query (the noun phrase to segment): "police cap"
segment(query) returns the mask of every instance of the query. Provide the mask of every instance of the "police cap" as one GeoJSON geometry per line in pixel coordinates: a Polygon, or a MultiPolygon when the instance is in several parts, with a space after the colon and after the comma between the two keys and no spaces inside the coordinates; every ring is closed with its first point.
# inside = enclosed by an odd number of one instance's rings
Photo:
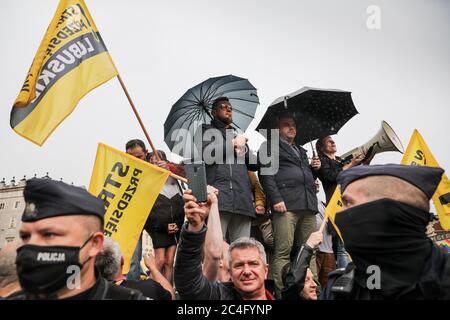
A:
{"type": "Polygon", "coordinates": [[[415,186],[424,192],[430,200],[441,180],[444,170],[440,168],[423,166],[402,165],[396,164],[388,164],[384,165],[363,165],[354,167],[340,172],[337,178],[337,182],[340,186],[342,193],[348,185],[356,180],[370,176],[377,176],[384,175],[396,177],[408,182],[415,186]]]}
{"type": "Polygon", "coordinates": [[[60,181],[55,181],[50,179],[36,178],[27,180],[24,192],[24,196],[26,204],[22,217],[22,222],[32,222],[51,217],[70,215],[91,215],[96,216],[103,222],[105,211],[104,203],[99,199],[95,197],[83,188],[70,185],[60,181]]]}

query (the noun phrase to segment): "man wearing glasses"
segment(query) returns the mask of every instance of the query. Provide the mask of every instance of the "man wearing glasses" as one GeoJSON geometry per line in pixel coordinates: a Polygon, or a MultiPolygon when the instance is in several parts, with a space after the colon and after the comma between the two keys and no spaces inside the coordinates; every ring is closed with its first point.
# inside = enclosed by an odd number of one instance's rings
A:
{"type": "Polygon", "coordinates": [[[247,139],[236,131],[232,126],[233,108],[227,97],[220,97],[213,102],[211,114],[212,118],[211,123],[202,125],[202,159],[206,164],[207,183],[219,190],[218,199],[223,238],[231,242],[241,237],[250,237],[251,221],[255,216],[250,180],[248,176],[248,170],[256,171],[258,166],[249,164],[249,150],[246,144],[247,139]],[[228,232],[229,237],[225,238],[228,232]],[[215,150],[210,154],[209,152],[215,150]]]}

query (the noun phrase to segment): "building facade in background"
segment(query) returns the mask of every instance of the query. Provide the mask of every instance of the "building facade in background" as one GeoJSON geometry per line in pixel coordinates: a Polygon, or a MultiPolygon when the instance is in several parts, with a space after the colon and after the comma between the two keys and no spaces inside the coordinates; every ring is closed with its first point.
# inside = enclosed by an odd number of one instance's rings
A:
{"type": "Polygon", "coordinates": [[[17,182],[13,179],[8,185],[4,179],[0,183],[0,250],[4,247],[6,243],[17,240],[19,235],[18,233],[21,221],[21,217],[25,206],[23,195],[23,190],[26,183],[25,176],[23,179],[17,182]]]}
{"type": "MultiPolygon", "coordinates": [[[[9,184],[5,182],[4,177],[0,184],[0,250],[4,247],[6,243],[19,239],[19,230],[21,223],[21,219],[25,206],[25,202],[22,194],[26,184],[26,175],[21,180],[16,182],[15,177],[11,180],[9,184]]],[[[48,174],[42,178],[51,179],[48,174]]]]}

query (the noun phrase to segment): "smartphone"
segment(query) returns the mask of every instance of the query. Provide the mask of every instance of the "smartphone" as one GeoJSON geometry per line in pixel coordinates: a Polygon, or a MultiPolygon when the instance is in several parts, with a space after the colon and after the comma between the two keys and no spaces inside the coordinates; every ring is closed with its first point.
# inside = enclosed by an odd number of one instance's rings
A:
{"type": "Polygon", "coordinates": [[[188,187],[192,190],[192,194],[196,197],[198,203],[207,202],[207,190],[206,171],[204,162],[196,162],[190,163],[185,165],[186,175],[188,182],[188,187]]]}

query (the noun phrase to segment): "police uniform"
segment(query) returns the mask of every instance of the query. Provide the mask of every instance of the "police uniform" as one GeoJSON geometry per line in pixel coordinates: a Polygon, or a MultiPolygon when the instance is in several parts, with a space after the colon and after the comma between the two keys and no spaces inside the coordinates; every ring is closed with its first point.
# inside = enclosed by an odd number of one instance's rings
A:
{"type": "MultiPolygon", "coordinates": [[[[342,234],[345,246],[353,261],[344,269],[339,269],[329,274],[329,281],[320,298],[330,300],[427,299],[450,299],[450,255],[446,254],[426,236],[425,231],[431,214],[419,208],[391,199],[380,199],[349,208],[337,214],[335,220],[342,234]]],[[[388,165],[359,166],[341,172],[336,179],[343,193],[347,186],[359,179],[371,176],[390,176],[399,178],[417,187],[430,199],[435,192],[444,171],[439,168],[390,164],[388,165]]]]}
{"type": "MultiPolygon", "coordinates": [[[[84,264],[79,262],[79,251],[84,245],[80,247],[56,246],[40,246],[25,244],[18,249],[16,262],[19,281],[23,290],[10,296],[10,300],[24,300],[33,299],[37,297],[49,299],[56,297],[55,293],[62,288],[62,283],[56,276],[52,274],[52,270],[58,270],[60,274],[64,274],[65,267],[72,264],[72,260],[82,268],[84,264]],[[43,274],[47,274],[45,279],[40,278],[43,274]],[[55,282],[52,288],[51,282],[55,282]]],[[[27,181],[24,191],[26,206],[22,216],[22,222],[31,223],[44,219],[49,219],[53,217],[73,215],[86,215],[98,217],[103,226],[105,210],[103,202],[90,194],[85,189],[66,184],[65,182],[34,178],[27,181]]],[[[93,286],[77,295],[66,299],[69,300],[148,300],[140,291],[123,287],[119,287],[103,278],[98,271],[95,271],[96,280],[93,286]]],[[[91,238],[87,238],[86,244],[91,238]]]]}

